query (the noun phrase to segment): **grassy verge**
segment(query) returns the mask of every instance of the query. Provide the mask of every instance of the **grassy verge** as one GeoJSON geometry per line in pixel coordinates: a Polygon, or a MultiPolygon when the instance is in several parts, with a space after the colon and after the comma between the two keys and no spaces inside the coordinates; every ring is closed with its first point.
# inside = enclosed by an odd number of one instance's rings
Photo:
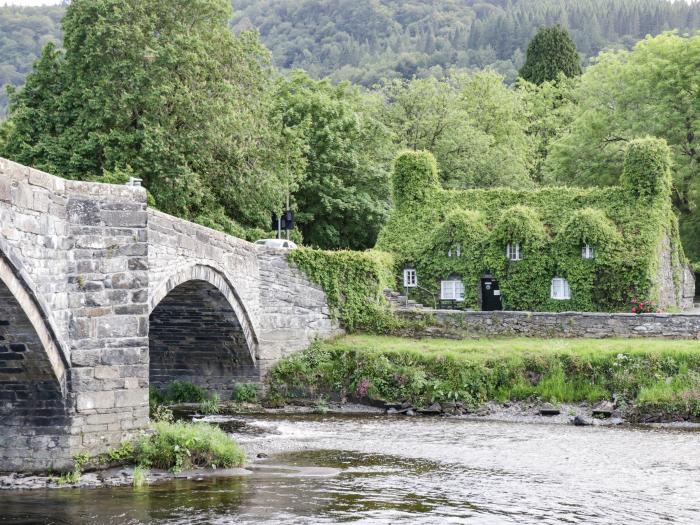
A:
{"type": "Polygon", "coordinates": [[[459,401],[472,408],[491,400],[501,401],[531,399],[553,402],[593,402],[614,397],[630,415],[659,412],[671,416],[690,418],[700,418],[700,342],[648,339],[531,339],[517,338],[455,341],[434,339],[418,340],[382,336],[354,335],[331,342],[317,343],[307,350],[281,361],[270,374],[271,396],[281,398],[332,393],[392,401],[409,401],[419,406],[436,401],[459,401]]]}
{"type": "Polygon", "coordinates": [[[94,457],[85,453],[74,456],[74,469],[52,479],[59,485],[74,484],[80,481],[84,468],[97,469],[118,465],[136,465],[133,480],[134,487],[138,488],[147,483],[147,475],[150,468],[169,470],[174,473],[195,468],[229,468],[243,466],[245,454],[238,444],[217,426],[204,423],[172,422],[172,412],[166,411],[158,411],[166,418],[153,424],[153,433],[143,437],[135,442],[124,442],[119,447],[94,457]]]}
{"type": "Polygon", "coordinates": [[[242,466],[245,459],[245,455],[241,448],[222,430],[215,426],[203,423],[167,422],[159,422],[154,425],[156,432],[152,435],[144,439],[138,444],[135,456],[136,461],[141,467],[166,469],[176,472],[193,468],[228,468],[242,466]]]}

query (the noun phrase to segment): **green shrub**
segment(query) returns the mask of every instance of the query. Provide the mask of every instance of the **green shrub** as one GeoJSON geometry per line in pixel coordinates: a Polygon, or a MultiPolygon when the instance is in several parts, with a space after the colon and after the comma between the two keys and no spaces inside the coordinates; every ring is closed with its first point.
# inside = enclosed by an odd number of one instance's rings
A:
{"type": "Polygon", "coordinates": [[[174,415],[173,411],[164,405],[158,405],[150,410],[150,417],[151,421],[156,422],[167,422],[172,423],[174,420],[174,415]]]}
{"type": "Polygon", "coordinates": [[[117,448],[108,450],[107,455],[110,461],[115,462],[119,462],[124,463],[132,460],[134,456],[135,451],[134,444],[129,441],[125,441],[117,448]]]}
{"type": "Polygon", "coordinates": [[[671,152],[665,140],[651,137],[632,140],[628,146],[625,158],[621,183],[640,197],[668,197],[671,192],[672,183],[671,166],[671,152]]]}
{"type": "Polygon", "coordinates": [[[190,403],[201,403],[208,400],[210,396],[208,392],[202,388],[190,382],[178,381],[171,382],[165,391],[160,393],[161,404],[190,403]]]}
{"type": "Polygon", "coordinates": [[[220,398],[219,394],[215,393],[208,399],[200,403],[199,411],[203,414],[207,415],[218,414],[220,410],[219,403],[220,405],[220,398]]]}
{"type": "Polygon", "coordinates": [[[141,465],[135,467],[133,475],[133,488],[141,488],[147,483],[148,469],[141,465]]]}
{"type": "Polygon", "coordinates": [[[390,255],[379,252],[325,251],[302,248],[289,252],[289,260],[308,276],[310,280],[321,286],[326,295],[334,317],[340,320],[344,327],[349,331],[365,330],[380,333],[389,331],[398,321],[388,310],[382,290],[395,287],[393,261],[390,255]]]}
{"type": "Polygon", "coordinates": [[[228,468],[240,466],[244,463],[245,455],[238,445],[222,430],[215,426],[203,423],[169,423],[161,422],[154,425],[155,433],[141,440],[137,446],[136,458],[139,464],[146,468],[168,469],[174,472],[200,467],[223,468],[228,468]]]}
{"type": "Polygon", "coordinates": [[[232,400],[242,403],[252,403],[256,401],[258,396],[259,389],[259,385],[255,383],[239,383],[234,386],[232,394],[232,400]]]}
{"type": "Polygon", "coordinates": [[[440,187],[436,161],[433,155],[427,152],[407,150],[399,154],[394,162],[393,192],[394,202],[397,207],[409,206],[416,203],[421,202],[429,196],[431,190],[440,187]]]}
{"type": "Polygon", "coordinates": [[[537,212],[533,209],[529,207],[521,205],[517,205],[503,210],[496,224],[494,232],[494,239],[500,242],[504,246],[509,243],[521,243],[526,248],[538,248],[543,244],[547,236],[545,229],[537,212]]]}

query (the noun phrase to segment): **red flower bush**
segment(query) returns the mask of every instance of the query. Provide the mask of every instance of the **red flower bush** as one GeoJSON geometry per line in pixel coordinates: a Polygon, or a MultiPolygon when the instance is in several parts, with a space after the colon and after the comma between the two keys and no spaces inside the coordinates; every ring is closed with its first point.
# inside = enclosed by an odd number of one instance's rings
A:
{"type": "Polygon", "coordinates": [[[632,307],[631,312],[636,314],[651,313],[657,313],[660,311],[656,306],[656,304],[652,301],[639,301],[636,299],[631,300],[632,307]]]}

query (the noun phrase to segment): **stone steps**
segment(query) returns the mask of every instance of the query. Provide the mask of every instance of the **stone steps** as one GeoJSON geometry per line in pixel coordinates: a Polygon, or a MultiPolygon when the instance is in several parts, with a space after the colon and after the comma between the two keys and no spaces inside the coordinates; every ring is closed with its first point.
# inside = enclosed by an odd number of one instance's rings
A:
{"type": "Polygon", "coordinates": [[[410,299],[396,291],[385,289],[383,293],[392,308],[395,309],[424,310],[426,307],[414,300],[410,299]]]}

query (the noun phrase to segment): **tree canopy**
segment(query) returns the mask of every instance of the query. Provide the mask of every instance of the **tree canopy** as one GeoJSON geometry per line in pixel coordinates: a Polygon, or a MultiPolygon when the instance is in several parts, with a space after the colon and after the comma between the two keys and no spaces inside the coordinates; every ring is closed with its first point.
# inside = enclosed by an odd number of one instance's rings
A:
{"type": "MultiPolygon", "coordinates": [[[[263,43],[271,50],[275,66],[283,70],[304,69],[315,79],[330,76],[333,81],[347,80],[368,88],[386,78],[443,77],[451,68],[476,69],[490,66],[503,75],[509,83],[514,82],[524,62],[527,45],[539,28],[559,24],[567,28],[585,63],[605,48],[630,48],[639,39],[674,28],[684,32],[700,28],[700,2],[647,0],[401,0],[237,0],[231,0],[235,11],[233,28],[236,33],[252,28],[259,29],[263,43]]],[[[58,23],[65,9],[61,7],[21,8],[0,6],[0,84],[21,85],[44,44],[52,40],[60,47],[61,35],[58,23]]],[[[6,104],[0,94],[0,113],[6,104]]]]}
{"type": "Polygon", "coordinates": [[[409,81],[395,80],[387,84],[380,90],[385,100],[384,121],[391,130],[397,148],[431,151],[437,159],[443,185],[455,188],[470,188],[500,186],[526,187],[532,184],[529,171],[532,154],[531,142],[525,133],[526,113],[520,94],[505,85],[501,76],[491,70],[472,74],[455,73],[441,80],[430,78],[409,81]]]}
{"type": "Polygon", "coordinates": [[[303,146],[304,170],[297,189],[293,194],[299,227],[306,243],[326,248],[366,249],[372,247],[389,209],[389,166],[392,155],[388,132],[378,118],[377,98],[361,92],[358,88],[345,83],[334,86],[329,81],[315,81],[299,70],[287,80],[280,79],[276,93],[276,109],[284,126],[300,136],[303,146]]]}
{"type": "Polygon", "coordinates": [[[8,132],[3,154],[18,161],[70,178],[93,179],[106,175],[138,173],[162,210],[234,233],[243,234],[239,226],[268,226],[269,210],[279,207],[300,167],[286,165],[298,158],[296,141],[282,136],[281,127],[271,122],[272,106],[270,57],[253,32],[234,36],[227,25],[232,13],[227,0],[74,0],[67,9],[63,23],[65,52],[47,45],[25,88],[11,95],[12,127],[8,132]]]}
{"type": "Polygon", "coordinates": [[[530,42],[527,49],[526,60],[520,71],[520,76],[525,80],[539,85],[547,81],[556,81],[561,74],[567,77],[574,77],[581,74],[581,61],[575,45],[566,29],[558,25],[541,29],[530,42]]]}
{"type": "Polygon", "coordinates": [[[282,69],[302,68],[315,78],[331,77],[335,81],[346,80],[369,87],[384,79],[434,76],[439,79],[452,68],[475,69],[490,67],[502,74],[509,83],[514,82],[524,62],[527,45],[540,28],[558,24],[568,29],[585,63],[606,48],[629,48],[648,34],[655,35],[672,28],[689,32],[700,27],[700,2],[645,0],[352,0],[233,0],[236,12],[234,31],[257,27],[265,44],[272,52],[276,65],[282,69]]]}
{"type": "Polygon", "coordinates": [[[583,74],[576,96],[578,101],[570,131],[554,142],[546,165],[550,175],[562,182],[581,185],[604,185],[617,183],[623,160],[625,148],[630,140],[648,135],[664,138],[672,148],[674,169],[674,203],[681,213],[681,229],[687,253],[696,261],[700,258],[700,145],[700,98],[697,93],[700,82],[700,36],[690,36],[673,33],[643,39],[631,51],[606,52],[583,74]]]}

